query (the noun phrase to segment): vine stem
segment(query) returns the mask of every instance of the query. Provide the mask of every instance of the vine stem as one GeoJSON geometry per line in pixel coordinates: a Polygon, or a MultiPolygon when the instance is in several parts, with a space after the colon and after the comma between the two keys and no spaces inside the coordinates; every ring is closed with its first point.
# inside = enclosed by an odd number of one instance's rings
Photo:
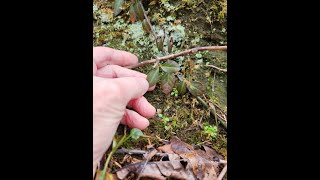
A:
{"type": "Polygon", "coordinates": [[[172,59],[181,56],[183,56],[196,53],[200,51],[213,50],[227,50],[227,46],[207,46],[203,47],[198,47],[190,49],[184,51],[169,55],[160,57],[156,58],[158,59],[153,59],[140,62],[140,63],[128,66],[125,66],[126,68],[131,69],[137,68],[142,66],[154,63],[158,60],[160,61],[172,59]]]}
{"type": "Polygon", "coordinates": [[[111,158],[116,151],[123,143],[123,142],[127,141],[130,137],[129,135],[127,138],[125,134],[113,149],[112,147],[112,151],[109,154],[106,161],[104,168],[101,174],[98,179],[99,180],[105,180],[106,174],[110,160],[111,160],[111,158]]]}

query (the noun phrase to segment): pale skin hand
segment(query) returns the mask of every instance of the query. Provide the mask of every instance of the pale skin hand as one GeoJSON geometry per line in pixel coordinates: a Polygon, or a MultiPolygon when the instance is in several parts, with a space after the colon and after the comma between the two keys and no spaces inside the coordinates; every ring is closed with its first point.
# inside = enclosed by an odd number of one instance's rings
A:
{"type": "Polygon", "coordinates": [[[146,119],[153,117],[156,111],[154,107],[142,96],[149,90],[153,90],[154,87],[150,88],[146,79],[147,75],[136,71],[121,67],[130,65],[137,64],[138,60],[136,56],[130,53],[105,47],[95,47],[93,50],[93,175],[95,174],[96,168],[98,163],[111,144],[114,135],[120,123],[126,125],[130,128],[138,128],[142,130],[149,126],[149,121],[146,119]],[[127,109],[132,108],[133,110],[127,109]]]}

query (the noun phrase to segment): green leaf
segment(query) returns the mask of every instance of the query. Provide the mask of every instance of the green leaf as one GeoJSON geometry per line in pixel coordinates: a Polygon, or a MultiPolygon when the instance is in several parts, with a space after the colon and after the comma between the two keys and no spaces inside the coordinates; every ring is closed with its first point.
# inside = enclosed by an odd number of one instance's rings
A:
{"type": "Polygon", "coordinates": [[[187,89],[187,85],[185,81],[180,81],[177,86],[177,88],[179,95],[182,95],[186,93],[187,89]]]}
{"type": "Polygon", "coordinates": [[[134,23],[136,20],[136,16],[137,16],[135,12],[134,6],[133,3],[130,7],[129,11],[130,19],[131,23],[134,23]]]}
{"type": "Polygon", "coordinates": [[[165,72],[170,73],[178,72],[180,69],[180,65],[174,61],[170,60],[167,60],[167,62],[161,65],[160,64],[161,69],[165,72]]]}
{"type": "Polygon", "coordinates": [[[149,72],[147,76],[147,80],[149,83],[149,87],[153,86],[157,84],[159,80],[159,67],[158,67],[154,69],[149,72]]]}
{"type": "Polygon", "coordinates": [[[115,0],[114,5],[114,16],[117,16],[121,11],[121,6],[123,5],[124,1],[125,0],[115,0]]]}
{"type": "Polygon", "coordinates": [[[204,93],[205,89],[204,85],[202,83],[193,81],[189,82],[185,80],[187,84],[187,87],[189,91],[192,95],[197,96],[202,95],[204,93]]]}
{"type": "Polygon", "coordinates": [[[140,136],[143,136],[143,134],[141,130],[136,128],[132,128],[134,129],[131,129],[130,133],[130,137],[134,139],[135,140],[139,139],[140,136]]]}
{"type": "Polygon", "coordinates": [[[159,51],[163,51],[163,38],[159,36],[156,38],[156,44],[159,51]]]}
{"type": "Polygon", "coordinates": [[[113,149],[116,147],[117,143],[115,136],[113,139],[112,148],[113,149]]]}
{"type": "Polygon", "coordinates": [[[138,2],[134,3],[134,10],[137,16],[138,21],[139,20],[143,20],[144,18],[144,11],[142,7],[142,5],[140,1],[136,1],[138,2]]]}
{"type": "Polygon", "coordinates": [[[171,92],[175,84],[176,80],[176,78],[174,74],[170,73],[165,73],[162,77],[161,84],[162,93],[163,91],[166,95],[167,94],[171,92]]]}
{"type": "Polygon", "coordinates": [[[142,23],[143,29],[146,33],[149,33],[151,30],[151,28],[148,23],[146,19],[144,19],[142,23]]]}

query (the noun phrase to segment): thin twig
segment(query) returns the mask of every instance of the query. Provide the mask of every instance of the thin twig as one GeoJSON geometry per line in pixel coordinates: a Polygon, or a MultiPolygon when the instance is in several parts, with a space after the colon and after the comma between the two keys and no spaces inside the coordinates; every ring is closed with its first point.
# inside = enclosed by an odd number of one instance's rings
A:
{"type": "MultiPolygon", "coordinates": [[[[124,148],[120,148],[122,149],[118,149],[115,153],[116,154],[122,154],[137,155],[143,155],[148,153],[148,151],[136,149],[132,149],[132,150],[124,148]]],[[[162,157],[168,155],[168,153],[164,153],[158,152],[154,155],[156,156],[160,156],[162,157]]],[[[227,164],[227,161],[222,159],[219,159],[217,162],[221,164],[227,164]]]]}
{"type": "Polygon", "coordinates": [[[216,69],[223,72],[227,72],[227,69],[222,69],[216,66],[212,65],[203,65],[203,66],[215,68],[216,69]]]}
{"type": "Polygon", "coordinates": [[[140,171],[138,176],[137,179],[138,180],[140,180],[142,172],[143,172],[147,164],[151,159],[157,152],[156,148],[155,150],[154,148],[152,151],[147,153],[147,156],[144,164],[140,171]]]}
{"type": "MultiPolygon", "coordinates": [[[[148,151],[141,150],[135,149],[131,150],[124,148],[120,148],[122,149],[118,149],[115,153],[120,154],[129,154],[142,155],[147,153],[148,151]]],[[[161,153],[159,152],[154,155],[159,156],[164,156],[168,154],[165,153],[161,153]]]]}
{"type": "MultiPolygon", "coordinates": [[[[197,96],[196,98],[207,108],[209,108],[210,112],[211,113],[213,114],[216,113],[212,110],[213,109],[209,107],[209,106],[201,97],[197,96]]],[[[227,125],[225,121],[218,116],[217,115],[218,118],[216,119],[218,119],[225,129],[227,129],[227,125]]]]}
{"type": "Polygon", "coordinates": [[[214,89],[215,91],[214,87],[215,79],[216,72],[214,70],[214,75],[212,85],[212,97],[214,97],[214,89]]]}
{"type": "Polygon", "coordinates": [[[222,117],[218,114],[215,115],[219,116],[217,117],[223,120],[227,123],[227,119],[226,119],[222,117]]]}
{"type": "Polygon", "coordinates": [[[159,57],[155,56],[156,62],[153,67],[154,68],[158,66],[159,62],[159,57]]]}
{"type": "Polygon", "coordinates": [[[219,162],[219,163],[226,164],[227,164],[227,161],[225,160],[220,159],[219,162]]]}
{"type": "MultiPolygon", "coordinates": [[[[218,127],[217,113],[216,110],[215,106],[211,103],[209,103],[209,107],[212,109],[214,114],[214,118],[216,122],[216,126],[218,127]]],[[[205,96],[204,95],[204,97],[205,97],[205,96]]]]}
{"type": "MultiPolygon", "coordinates": [[[[193,54],[199,52],[199,51],[214,50],[227,50],[227,46],[206,46],[204,47],[200,47],[189,49],[184,51],[169,55],[161,57],[158,58],[159,61],[161,61],[175,58],[180,56],[184,56],[189,54],[193,54]]],[[[126,66],[126,68],[131,69],[132,69],[143,66],[149,64],[151,64],[157,61],[157,59],[153,59],[149,60],[143,61],[139,63],[134,65],[126,66]]]]}
{"type": "MultiPolygon", "coordinates": [[[[215,103],[211,103],[216,107],[226,116],[227,116],[227,113],[220,107],[216,104],[215,103]]],[[[211,100],[210,102],[212,102],[211,100]]]]}
{"type": "Polygon", "coordinates": [[[227,164],[225,164],[225,165],[218,177],[217,180],[222,180],[224,176],[227,171],[227,164]]]}
{"type": "Polygon", "coordinates": [[[146,20],[151,29],[151,31],[155,39],[156,39],[156,35],[152,26],[148,17],[147,16],[146,11],[145,11],[143,6],[140,0],[139,3],[139,4],[143,10],[143,13],[146,20]]]}

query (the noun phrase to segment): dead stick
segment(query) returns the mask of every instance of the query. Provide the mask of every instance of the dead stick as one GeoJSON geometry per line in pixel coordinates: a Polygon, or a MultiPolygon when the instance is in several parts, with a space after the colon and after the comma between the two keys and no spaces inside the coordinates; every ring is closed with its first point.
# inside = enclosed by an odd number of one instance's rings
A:
{"type": "MultiPolygon", "coordinates": [[[[123,148],[119,149],[114,153],[123,154],[131,154],[142,155],[147,153],[147,151],[134,149],[132,150],[127,149],[123,148]]],[[[164,156],[168,154],[164,153],[159,153],[159,152],[155,154],[158,156],[164,156]]]]}
{"type": "Polygon", "coordinates": [[[223,120],[227,123],[227,119],[222,118],[219,114],[216,114],[218,117],[219,118],[223,120]]]}
{"type": "Polygon", "coordinates": [[[222,180],[222,179],[224,176],[227,170],[227,164],[225,164],[225,165],[218,177],[217,180],[222,180]]]}
{"type": "Polygon", "coordinates": [[[137,178],[137,180],[140,180],[142,172],[143,172],[147,164],[151,159],[158,151],[155,149],[151,150],[153,151],[147,153],[147,156],[144,164],[143,167],[142,167],[140,172],[137,178]]]}
{"type": "MultiPolygon", "coordinates": [[[[118,149],[115,153],[116,154],[128,154],[132,155],[130,154],[137,155],[143,155],[149,152],[144,150],[134,149],[130,150],[125,148],[120,148],[122,149],[118,149]]],[[[164,156],[169,154],[167,153],[162,153],[158,152],[154,155],[157,156],[164,156]]],[[[227,164],[227,161],[225,160],[220,159],[216,162],[223,164],[227,164]]]]}
{"type": "MultiPolygon", "coordinates": [[[[190,54],[196,53],[200,51],[213,50],[227,50],[227,46],[207,46],[203,47],[199,47],[186,50],[178,53],[165,56],[161,57],[158,58],[159,61],[161,61],[175,58],[180,56],[184,56],[190,54]]],[[[155,63],[157,60],[158,59],[153,59],[149,60],[143,61],[139,63],[134,65],[126,66],[125,67],[129,69],[132,69],[149,64],[155,63]]]]}
{"type": "Polygon", "coordinates": [[[143,6],[140,0],[139,3],[139,4],[143,10],[143,13],[146,20],[151,29],[151,31],[155,39],[156,39],[156,35],[150,22],[149,18],[147,16],[146,11],[145,11],[143,6]]]}
{"type": "Polygon", "coordinates": [[[219,162],[219,163],[226,164],[227,164],[227,161],[225,160],[220,159],[219,162]]]}
{"type": "Polygon", "coordinates": [[[227,114],[226,111],[225,113],[223,109],[216,104],[211,101],[210,101],[213,105],[219,109],[226,117],[227,115],[227,114]]]}
{"type": "MultiPolygon", "coordinates": [[[[207,108],[209,108],[210,112],[210,113],[214,115],[215,111],[214,113],[213,111],[209,106],[201,97],[197,96],[196,98],[207,108]]],[[[219,115],[218,118],[217,118],[223,126],[226,130],[227,129],[227,125],[223,119],[219,118],[219,115]]]]}
{"type": "Polygon", "coordinates": [[[203,65],[203,66],[215,68],[216,69],[223,72],[227,72],[227,69],[222,69],[213,65],[203,65]]]}

